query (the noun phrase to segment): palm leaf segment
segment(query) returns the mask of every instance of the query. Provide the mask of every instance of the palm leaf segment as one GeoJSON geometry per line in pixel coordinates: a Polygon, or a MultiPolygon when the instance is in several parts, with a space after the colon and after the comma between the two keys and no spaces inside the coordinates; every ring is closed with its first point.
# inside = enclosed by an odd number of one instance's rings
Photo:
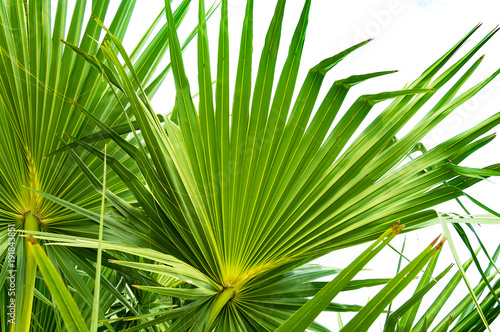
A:
{"type": "MultiPolygon", "coordinates": [[[[103,74],[126,94],[142,137],[133,146],[96,117],[89,117],[110,137],[133,158],[147,184],[147,189],[140,185],[140,179],[111,156],[109,164],[127,185],[141,206],[141,211],[122,209],[141,233],[147,234],[148,246],[157,251],[168,253],[187,264],[210,280],[210,295],[201,285],[188,298],[205,300],[193,303],[197,310],[176,323],[176,327],[202,326],[209,321],[222,328],[223,324],[271,329],[290,313],[252,297],[263,283],[271,283],[288,271],[331,251],[375,239],[397,220],[406,225],[405,231],[418,229],[436,221],[437,214],[431,207],[462,195],[463,190],[485,177],[498,175],[499,164],[482,169],[473,169],[458,165],[473,152],[493,139],[491,135],[480,138],[500,122],[500,113],[429,150],[418,153],[419,141],[452,111],[468,100],[499,73],[459,94],[461,88],[483,59],[477,59],[407,134],[400,134],[402,127],[447,83],[466,65],[497,30],[491,32],[464,56],[447,68],[445,64],[479,27],[476,27],[404,90],[360,96],[341,117],[336,117],[349,89],[357,83],[393,72],[382,72],[353,76],[335,81],[322,102],[317,100],[323,78],[339,61],[368,42],[363,42],[323,61],[309,70],[296,99],[292,102],[306,30],[310,1],[306,1],[275,90],[272,92],[285,1],[279,0],[267,34],[253,90],[251,77],[253,4],[251,0],[247,2],[232,107],[229,99],[228,3],[223,0],[221,17],[215,95],[213,93],[203,1],[201,0],[198,33],[198,64],[199,106],[195,107],[185,71],[172,13],[167,0],[166,5],[171,60],[177,95],[174,115],[163,124],[158,121],[138,80],[127,75],[111,46],[115,44],[133,75],[128,58],[118,40],[103,43],[102,50],[107,60],[103,74]],[[394,100],[358,136],[354,136],[368,114],[379,101],[394,100]]],[[[80,144],[102,159],[103,153],[81,140],[80,144]]],[[[120,202],[110,199],[116,207],[120,202]]]]}

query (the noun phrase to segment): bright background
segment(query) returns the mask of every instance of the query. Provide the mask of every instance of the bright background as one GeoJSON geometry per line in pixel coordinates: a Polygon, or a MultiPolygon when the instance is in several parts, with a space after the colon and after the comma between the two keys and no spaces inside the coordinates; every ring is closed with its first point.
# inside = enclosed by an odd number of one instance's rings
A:
{"type": "MultiPolygon", "coordinates": [[[[323,93],[318,100],[324,95],[333,81],[352,75],[385,70],[399,69],[398,73],[368,81],[352,89],[345,103],[344,112],[359,95],[401,89],[405,83],[413,81],[430,65],[449,49],[480,21],[484,25],[452,60],[464,54],[500,22],[500,5],[491,0],[477,0],[473,2],[464,0],[371,0],[349,1],[314,0],[312,4],[301,72],[298,81],[299,87],[309,69],[322,60],[368,38],[376,39],[349,56],[328,74],[323,85],[323,93]]],[[[500,78],[497,78],[481,92],[451,115],[422,142],[428,149],[470,127],[500,110],[500,78]]],[[[129,51],[164,5],[163,0],[138,0],[125,45],[129,51]]],[[[276,0],[255,0],[254,15],[254,70],[257,66],[267,28],[273,14],[276,0]]],[[[500,36],[495,36],[473,59],[471,63],[484,53],[487,57],[466,85],[467,89],[489,76],[500,67],[500,36]]],[[[241,29],[246,0],[229,0],[229,16],[232,71],[232,83],[235,77],[241,29]]],[[[367,268],[371,270],[360,273],[355,279],[391,277],[395,275],[398,256],[393,250],[387,249],[370,262],[367,268]]],[[[286,7],[278,70],[283,64],[291,37],[302,8],[303,0],[289,1],[286,7]]],[[[406,235],[405,255],[410,258],[414,257],[442,232],[440,225],[406,235]]],[[[499,201],[500,187],[496,178],[468,190],[469,194],[493,209],[500,207],[499,201]]],[[[499,138],[465,161],[464,165],[478,167],[500,162],[500,140],[499,138]]],[[[169,113],[173,106],[175,98],[173,80],[170,76],[152,101],[157,113],[169,113]]],[[[344,267],[367,246],[362,246],[332,253],[318,260],[323,266],[344,267]]],[[[335,302],[364,305],[381,287],[368,290],[347,292],[335,298],[335,302]]],[[[492,256],[499,242],[500,227],[483,226],[475,228],[492,256]]],[[[185,53],[185,62],[193,93],[197,91],[196,41],[194,40],[185,53]]],[[[212,71],[216,68],[218,28],[220,15],[217,11],[208,22],[210,46],[212,57],[212,71]]],[[[181,43],[197,23],[197,1],[193,1],[192,7],[180,29],[181,43]]],[[[449,247],[445,245],[435,271],[435,276],[454,261],[449,247]]],[[[434,301],[437,291],[441,289],[456,271],[455,266],[445,279],[440,282],[424,300],[421,307],[425,307],[434,301]]],[[[337,313],[324,313],[318,321],[334,331],[338,330],[337,313]]],[[[457,235],[453,240],[463,262],[470,257],[467,250],[457,235]]],[[[467,293],[467,287],[462,282],[451,297],[456,305],[467,293]]],[[[438,211],[463,213],[458,204],[452,203],[438,207],[438,211]]],[[[393,304],[393,310],[411,296],[412,291],[404,291],[393,304]]],[[[468,273],[473,288],[480,278],[472,266],[468,273]]],[[[473,214],[485,213],[465,199],[461,199],[473,214]]],[[[372,120],[387,104],[381,103],[371,111],[372,120]]],[[[370,331],[382,331],[383,319],[374,324],[370,331]]],[[[396,248],[401,248],[404,234],[392,242],[396,248]]],[[[341,313],[342,320],[345,324],[353,314],[341,313]]],[[[492,331],[500,331],[500,321],[491,326],[492,331]]],[[[111,0],[111,6],[116,7],[119,1],[111,0]]],[[[205,5],[208,10],[212,2],[207,1],[205,5]]],[[[442,312],[446,312],[452,307],[445,307],[442,312]]],[[[474,249],[479,246],[472,240],[474,249]]],[[[181,1],[174,1],[174,7],[181,1]]],[[[441,321],[441,314],[435,322],[441,321]]],[[[417,280],[411,286],[416,287],[417,280]]],[[[430,100],[437,101],[437,96],[430,100]]]]}

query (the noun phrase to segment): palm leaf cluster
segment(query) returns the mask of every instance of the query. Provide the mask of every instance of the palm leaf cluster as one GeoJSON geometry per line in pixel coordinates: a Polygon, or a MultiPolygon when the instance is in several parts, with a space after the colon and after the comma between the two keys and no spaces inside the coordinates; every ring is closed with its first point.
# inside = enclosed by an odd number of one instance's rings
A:
{"type": "MultiPolygon", "coordinates": [[[[392,72],[381,72],[353,76],[335,81],[322,102],[317,100],[323,78],[339,61],[368,42],[363,42],[325,60],[309,70],[296,99],[292,100],[302,55],[310,1],[306,1],[289,48],[288,55],[274,90],[274,77],[285,5],[285,1],[278,1],[258,65],[256,80],[252,82],[252,43],[253,1],[247,1],[232,106],[230,102],[228,26],[228,5],[223,0],[219,38],[215,93],[212,87],[212,76],[203,1],[200,2],[198,33],[198,72],[199,104],[194,104],[170,7],[166,1],[166,9],[172,66],[176,89],[176,103],[173,116],[160,123],[133,71],[127,55],[117,39],[101,44],[107,61],[100,70],[117,91],[124,91],[130,103],[131,121],[135,120],[141,134],[133,144],[78,103],[74,104],[134,160],[141,174],[135,174],[110,154],[106,156],[109,164],[131,191],[141,208],[123,205],[110,194],[109,201],[131,220],[148,248],[172,256],[195,269],[198,282],[184,275],[196,287],[181,291],[159,286],[137,286],[143,289],[192,300],[190,313],[175,320],[175,328],[208,327],[223,330],[228,324],[236,329],[276,329],[294,309],[292,300],[275,305],[275,294],[262,292],[261,288],[278,289],[286,273],[328,252],[375,239],[399,219],[407,231],[420,228],[440,220],[432,206],[461,196],[463,190],[485,177],[498,175],[498,164],[477,170],[460,165],[464,159],[494,137],[483,135],[500,122],[499,113],[428,151],[418,151],[419,141],[451,112],[472,97],[499,73],[462,92],[462,87],[482,61],[482,57],[465,67],[478,51],[497,31],[492,31],[464,56],[446,68],[447,62],[478,28],[474,29],[418,78],[402,90],[360,96],[343,115],[336,117],[351,86],[392,72]],[[462,68],[467,69],[408,133],[397,137],[402,128],[431,98],[434,93],[451,81],[462,68]],[[377,102],[394,99],[358,136],[352,137],[377,102]],[[113,48],[114,44],[125,61],[123,66],[113,48]]],[[[156,272],[167,268],[119,261],[118,264],[156,272]]],[[[77,143],[104,160],[103,152],[85,141],[72,137],[77,143]]],[[[85,173],[91,176],[91,171],[70,151],[85,173]]],[[[94,181],[97,189],[103,185],[94,181]]]]}
{"type": "MultiPolygon", "coordinates": [[[[63,233],[75,236],[94,237],[98,235],[98,225],[89,218],[46,199],[25,188],[30,188],[59,197],[91,211],[99,211],[102,196],[95,192],[88,181],[68,155],[62,154],[49,158],[44,157],[62,146],[57,134],[65,132],[78,136],[92,133],[97,128],[67,100],[76,100],[105,122],[116,126],[127,122],[119,104],[127,101],[121,92],[117,99],[99,73],[91,68],[87,61],[61,42],[77,45],[83,52],[93,54],[98,61],[103,61],[104,57],[97,41],[105,37],[95,19],[111,21],[109,31],[116,38],[122,40],[128,27],[136,1],[124,0],[119,3],[115,12],[109,9],[111,1],[76,1],[71,15],[67,1],[23,1],[12,0],[0,2],[0,228],[0,256],[3,261],[7,253],[7,227],[13,223],[18,230],[34,230],[49,233],[63,233]],[[91,17],[84,16],[87,8],[91,17]]],[[[36,279],[37,269],[25,240],[18,238],[16,242],[17,271],[16,292],[17,331],[28,331],[31,324],[33,330],[55,330],[58,320],[52,304],[46,298],[51,296],[44,284],[36,279]]],[[[131,55],[134,62],[134,71],[149,97],[153,96],[168,72],[169,67],[155,72],[167,49],[168,38],[162,12],[147,30],[131,55]]],[[[133,199],[125,185],[116,174],[110,172],[106,184],[121,200],[133,199]]],[[[64,261],[58,270],[73,274],[77,272],[72,261],[59,250],[50,252],[52,261],[64,261]]],[[[9,301],[5,282],[8,272],[7,264],[2,264],[0,283],[2,290],[0,305],[5,309],[9,301]]],[[[103,178],[102,168],[93,155],[81,156],[97,178],[103,178]]],[[[133,161],[113,145],[108,148],[128,169],[135,169],[133,161]]],[[[179,25],[187,12],[189,1],[183,1],[174,12],[175,25],[179,25]]],[[[1,331],[6,331],[8,327],[3,311],[1,322],[1,331]]],[[[132,236],[124,232],[121,237],[132,236]]]]}
{"type": "MultiPolygon", "coordinates": [[[[278,0],[253,82],[252,78],[253,0],[246,5],[234,91],[230,87],[229,59],[228,2],[222,0],[216,71],[212,77],[204,1],[199,1],[197,36],[198,104],[194,103],[176,30],[182,11],[173,12],[169,1],[164,1],[167,22],[157,37],[169,43],[171,65],[177,94],[171,116],[157,116],[149,101],[160,81],[148,84],[152,71],[143,72],[135,51],[130,57],[121,44],[122,35],[102,25],[102,17],[96,17],[92,23],[106,31],[106,37],[94,51],[66,37],[64,50],[72,54],[102,88],[102,97],[112,108],[88,102],[77,93],[66,96],[70,104],[64,104],[82,124],[82,129],[55,127],[54,131],[65,130],[70,142],[53,142],[48,162],[72,159],[71,172],[86,185],[77,187],[94,199],[88,204],[30,181],[26,194],[79,218],[74,221],[86,220],[93,232],[63,235],[34,232],[40,239],[60,242],[52,250],[72,257],[73,269],[67,267],[66,275],[81,265],[92,280],[96,249],[104,248],[103,272],[129,274],[118,288],[107,286],[108,303],[100,321],[109,329],[168,331],[249,331],[328,330],[312,320],[323,310],[360,312],[344,326],[343,331],[365,331],[424,267],[424,274],[413,297],[387,317],[386,331],[427,330],[451,293],[446,289],[423,319],[415,319],[422,298],[450,269],[432,277],[442,243],[433,243],[390,280],[352,280],[356,273],[400,232],[415,230],[435,223],[454,223],[457,219],[439,215],[433,208],[437,205],[464,195],[464,190],[487,177],[499,175],[499,163],[480,169],[462,165],[463,160],[495,138],[487,133],[500,123],[500,112],[428,151],[419,143],[440,122],[497,76],[499,71],[472,87],[463,87],[484,58],[475,55],[498,30],[491,31],[465,55],[453,62],[449,61],[480,27],[476,27],[404,89],[364,95],[341,111],[350,87],[395,71],[374,72],[335,80],[322,101],[318,98],[326,74],[345,57],[370,41],[362,42],[311,67],[304,81],[297,86],[311,1],[306,0],[282,69],[276,70],[286,0],[278,0]],[[328,252],[376,240],[358,259],[341,271],[307,264],[328,252]],[[385,284],[379,293],[362,308],[331,302],[340,291],[385,284]],[[97,213],[101,191],[111,206],[107,213],[97,213]],[[105,222],[104,240],[82,239],[97,234],[97,223],[105,222]],[[408,132],[401,129],[422,110],[426,113],[408,132]],[[104,182],[99,159],[112,171],[104,182]],[[376,110],[376,103],[393,100],[384,110],[376,110]],[[372,123],[364,123],[370,112],[378,112],[372,123]],[[331,282],[315,282],[318,278],[336,275],[331,282]],[[136,299],[141,305],[139,311],[129,303],[136,299]],[[103,150],[104,139],[111,146],[103,150]],[[130,319],[138,324],[123,325],[130,319]]],[[[456,319],[453,331],[480,330],[498,315],[494,264],[496,252],[476,289],[460,305],[462,316],[453,311],[434,331],[446,331],[456,319]],[[474,303],[484,310],[473,311],[474,303]]],[[[52,264],[34,239],[28,245],[56,302],[58,284],[52,264]]],[[[62,319],[68,329],[83,325],[72,304],[62,319]]],[[[74,283],[91,299],[92,287],[80,280],[74,283]]],[[[463,276],[458,272],[449,283],[452,290],[463,276]]]]}

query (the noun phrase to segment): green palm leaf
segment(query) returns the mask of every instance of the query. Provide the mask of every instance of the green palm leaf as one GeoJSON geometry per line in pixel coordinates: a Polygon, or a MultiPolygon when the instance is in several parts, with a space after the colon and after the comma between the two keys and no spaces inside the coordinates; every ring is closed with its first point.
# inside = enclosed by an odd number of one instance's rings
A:
{"type": "MultiPolygon", "coordinates": [[[[499,175],[498,164],[479,169],[465,167],[461,161],[493,139],[486,133],[500,123],[500,112],[429,150],[422,149],[420,141],[452,112],[469,100],[498,75],[499,71],[472,87],[464,88],[482,61],[482,56],[466,68],[477,52],[498,30],[491,31],[465,55],[448,65],[451,58],[479,27],[473,29],[411,84],[399,91],[379,92],[361,96],[337,119],[337,114],[352,86],[395,71],[358,75],[336,80],[323,100],[318,100],[324,78],[333,67],[352,52],[361,52],[366,40],[320,62],[309,71],[293,100],[311,1],[306,1],[291,42],[289,52],[274,91],[274,76],[285,1],[278,1],[268,32],[254,83],[252,77],[253,4],[251,0],[246,5],[232,106],[229,102],[228,2],[222,1],[215,99],[211,84],[212,76],[203,1],[199,2],[198,43],[198,67],[199,105],[193,101],[170,1],[165,1],[166,31],[176,91],[176,112],[162,123],[150,105],[148,91],[118,38],[111,37],[100,45],[101,60],[97,61],[82,47],[71,47],[94,69],[98,68],[122,107],[128,103],[125,113],[134,140],[125,140],[118,123],[92,113],[88,106],[79,100],[72,101],[74,108],[115,143],[105,155],[100,144],[92,145],[90,132],[71,134],[72,145],[86,149],[82,155],[61,145],[96,188],[101,188],[97,166],[87,160],[91,155],[107,163],[136,202],[128,205],[111,181],[107,194],[110,202],[125,220],[122,233],[136,227],[140,234],[129,238],[120,235],[102,247],[153,260],[157,262],[113,260],[117,265],[167,277],[182,276],[184,283],[173,287],[145,283],[137,288],[167,295],[191,309],[162,315],[134,328],[141,329],[166,321],[171,331],[234,330],[275,330],[304,303],[305,296],[285,298],[279,305],[266,305],[264,296],[255,301],[255,295],[262,286],[277,287],[284,276],[326,253],[379,238],[389,226],[400,220],[410,231],[441,222],[434,206],[463,195],[463,190],[487,177],[499,175]],[[418,123],[404,135],[401,129],[432,99],[432,106],[418,123]],[[365,120],[381,101],[392,100],[368,125],[365,120]],[[185,271],[176,271],[170,260],[185,271]],[[199,283],[185,277],[194,274],[199,283]],[[146,248],[138,251],[139,242],[146,248]]],[[[436,250],[429,248],[402,271],[345,326],[344,330],[367,329],[390,302],[423,268],[436,250]]],[[[59,195],[51,195],[43,188],[35,188],[30,192],[95,220],[97,215],[92,208],[59,195]]],[[[404,326],[412,324],[422,293],[417,293],[405,308],[404,326]]],[[[485,322],[497,316],[490,298],[482,303],[485,322]]],[[[490,217],[470,220],[498,223],[498,219],[490,217]]],[[[471,313],[470,320],[472,328],[478,327],[479,320],[471,313]]],[[[321,292],[325,307],[333,305],[321,292]]],[[[66,246],[81,246],[69,240],[63,240],[66,246]]],[[[95,242],[88,240],[83,246],[95,247],[95,242]]],[[[45,240],[58,240],[55,236],[44,236],[45,240]]],[[[325,330],[316,323],[310,329],[325,330]]],[[[427,280],[419,288],[431,287],[427,280]]],[[[439,326],[447,329],[451,320],[439,326]]],[[[451,217],[442,222],[457,222],[451,217]]],[[[111,230],[114,221],[108,217],[111,230]]]]}
{"type": "MultiPolygon", "coordinates": [[[[0,231],[4,232],[9,224],[14,224],[18,230],[30,230],[95,237],[99,234],[99,224],[89,218],[46,199],[27,188],[43,191],[94,212],[99,211],[101,196],[67,153],[44,157],[64,146],[56,134],[64,132],[77,136],[94,133],[97,127],[72,105],[71,100],[75,100],[100,119],[114,127],[126,125],[128,109],[123,110],[119,104],[127,104],[127,97],[120,91],[116,95],[93,67],[100,68],[105,58],[99,47],[101,33],[100,20],[110,19],[111,25],[102,37],[123,40],[136,2],[132,0],[121,0],[112,18],[108,12],[110,1],[76,1],[74,11],[69,16],[67,1],[11,0],[0,3],[0,148],[0,231]],[[85,16],[86,9],[90,10],[90,19],[85,16]],[[66,45],[59,40],[64,38],[66,45]]],[[[37,267],[26,240],[17,237],[17,314],[18,324],[8,327],[3,315],[1,320],[2,330],[24,331],[33,330],[54,330],[56,321],[54,308],[42,301],[51,298],[45,286],[36,279],[37,267]],[[52,320],[33,316],[32,312],[42,309],[52,320]]],[[[152,97],[169,70],[168,67],[155,77],[154,74],[167,50],[168,38],[164,32],[169,28],[157,18],[133,51],[135,80],[146,88],[148,97],[152,97]]],[[[109,173],[106,185],[118,200],[130,202],[135,200],[116,173],[109,173]]],[[[97,179],[101,179],[104,175],[96,157],[88,152],[80,157],[97,179]]],[[[111,144],[108,150],[126,167],[132,170],[136,169],[131,158],[111,144]]],[[[190,1],[186,0],[180,3],[173,15],[175,21],[174,26],[178,26],[186,14],[190,1]]],[[[1,237],[1,258],[5,255],[7,237],[1,237]]],[[[133,236],[134,231],[126,230],[120,234],[127,238],[133,236]]],[[[96,145],[102,149],[103,142],[96,145]]]]}

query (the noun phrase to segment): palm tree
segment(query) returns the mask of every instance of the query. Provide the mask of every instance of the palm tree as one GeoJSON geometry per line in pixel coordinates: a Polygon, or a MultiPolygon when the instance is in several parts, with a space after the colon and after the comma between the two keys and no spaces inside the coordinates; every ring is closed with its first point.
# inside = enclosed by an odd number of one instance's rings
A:
{"type": "MultiPolygon", "coordinates": [[[[360,311],[342,331],[365,330],[420,270],[427,266],[414,296],[387,318],[386,330],[404,329],[427,330],[451,292],[446,289],[420,321],[414,323],[421,298],[449,269],[432,278],[441,244],[427,248],[391,280],[350,281],[358,271],[403,228],[392,226],[399,220],[407,232],[440,222],[444,225],[458,221],[451,216],[442,216],[432,209],[436,204],[463,196],[463,190],[489,176],[498,175],[499,164],[477,169],[460,165],[465,158],[494,139],[483,135],[500,122],[498,114],[426,152],[418,142],[450,113],[473,96],[499,73],[458,95],[461,88],[483,59],[479,57],[407,135],[400,135],[401,128],[455,75],[497,31],[492,31],[466,55],[445,69],[451,57],[479,27],[475,28],[403,90],[360,96],[342,117],[335,118],[351,86],[392,72],[378,72],[337,80],[321,102],[317,101],[324,75],[338,62],[370,41],[360,43],[311,67],[295,101],[293,97],[303,48],[311,0],[306,1],[274,93],[274,79],[285,1],[279,0],[264,45],[253,90],[251,76],[253,1],[247,3],[232,106],[229,96],[228,2],[223,0],[215,92],[212,88],[204,3],[200,1],[198,41],[199,104],[196,109],[186,75],[176,28],[185,11],[186,1],[174,13],[166,0],[167,22],[143,53],[139,47],[129,57],[121,44],[131,2],[125,1],[109,30],[102,25],[105,4],[94,4],[95,18],[88,22],[95,41],[103,27],[107,34],[100,48],[87,37],[77,38],[80,23],[69,29],[64,48],[58,41],[61,22],[53,34],[46,20],[49,4],[3,6],[4,22],[27,22],[16,32],[26,39],[11,37],[8,23],[2,26],[7,53],[1,58],[9,71],[2,77],[5,109],[1,116],[4,125],[2,153],[12,156],[1,169],[3,239],[7,239],[7,225],[17,220],[17,227],[40,238],[65,244],[43,248],[33,239],[17,241],[18,269],[27,286],[18,305],[22,323],[16,329],[86,331],[97,330],[97,315],[101,315],[101,330],[205,330],[327,330],[312,321],[321,310],[360,311]],[[166,48],[168,39],[177,96],[171,116],[157,116],[148,102],[171,66],[151,82],[154,69],[166,48]],[[325,253],[375,240],[367,250],[343,271],[307,264],[325,253]],[[386,286],[364,308],[330,302],[339,291],[381,284],[386,286]],[[353,136],[377,102],[395,99],[359,136],[353,136]],[[69,144],[48,134],[64,131],[73,142],[69,144]],[[35,43],[32,30],[52,43],[35,43]],[[57,74],[53,68],[60,63],[72,71],[57,74]],[[319,277],[337,275],[330,283],[315,282],[319,277]],[[37,264],[41,275],[34,288],[37,264]],[[51,63],[47,72],[37,63],[51,63]],[[113,206],[104,210],[103,197],[113,206]],[[15,210],[17,199],[25,204],[15,210]]],[[[434,330],[446,330],[455,319],[455,330],[480,330],[498,315],[494,266],[497,250],[479,285],[434,330]],[[486,298],[477,301],[486,289],[486,298]]],[[[82,2],[74,14],[76,22],[83,20],[82,2]]],[[[449,284],[451,290],[464,275],[458,272],[449,284]]],[[[64,2],[55,19],[63,22],[64,2]]],[[[491,216],[474,222],[497,220],[491,216]]],[[[9,300],[5,287],[2,300],[9,300]]],[[[7,266],[4,262],[2,272],[5,277],[7,266]]]]}
{"type": "MultiPolygon", "coordinates": [[[[93,18],[85,19],[85,10],[89,9],[92,17],[103,20],[113,14],[109,31],[121,41],[127,30],[136,1],[126,0],[120,2],[114,14],[108,13],[109,1],[76,1],[73,14],[68,18],[68,1],[9,0],[0,2],[0,153],[0,252],[3,263],[0,277],[2,289],[0,305],[5,309],[10,302],[6,278],[10,272],[6,263],[9,225],[21,230],[89,237],[97,237],[100,226],[87,217],[59,205],[27,189],[35,189],[64,199],[91,211],[99,211],[102,199],[68,155],[63,154],[46,159],[48,154],[62,146],[56,134],[64,132],[79,136],[92,133],[97,126],[90,122],[68,101],[74,99],[102,120],[120,130],[126,119],[119,105],[128,99],[121,93],[115,96],[100,76],[85,60],[63,44],[60,39],[78,46],[83,52],[94,54],[98,62],[105,59],[98,43],[102,30],[93,18]],[[55,13],[55,18],[51,21],[51,13],[55,13]]],[[[2,308],[1,330],[27,331],[32,330],[54,331],[61,321],[48,298],[49,294],[42,280],[36,277],[37,267],[26,241],[15,236],[16,289],[16,325],[8,325],[6,313],[2,308]]],[[[149,97],[153,96],[170,68],[166,68],[159,73],[155,72],[167,49],[166,25],[160,21],[165,16],[162,11],[146,32],[131,55],[136,75],[149,97]]],[[[77,254],[61,248],[47,250],[52,261],[81,295],[80,308],[89,311],[89,291],[80,288],[87,280],[79,276],[79,269],[90,269],[80,260],[83,250],[77,254]]],[[[127,201],[133,198],[124,184],[113,172],[107,178],[108,186],[120,200],[127,201]]],[[[94,155],[88,154],[81,157],[99,180],[104,176],[94,155]]],[[[132,160],[113,145],[109,149],[122,163],[133,171],[135,166],[132,160]]],[[[179,5],[174,14],[174,24],[178,26],[186,13],[190,1],[186,0],[179,5]]],[[[106,232],[120,232],[120,237],[133,238],[131,230],[122,224],[116,229],[107,224],[106,232]]],[[[111,270],[104,272],[113,287],[124,288],[117,284],[122,277],[111,270]]],[[[97,255],[87,252],[89,260],[97,255]]]]}
{"type": "MultiPolygon", "coordinates": [[[[187,77],[170,4],[165,1],[172,66],[176,89],[176,104],[171,115],[160,123],[120,41],[111,35],[100,46],[106,62],[98,62],[79,47],[70,46],[99,70],[115,92],[126,95],[129,105],[122,104],[130,125],[129,130],[120,132],[90,112],[78,100],[71,103],[101,130],[90,136],[69,136],[74,142],[61,149],[69,153],[98,190],[102,190],[109,203],[136,228],[137,236],[134,240],[104,236],[104,241],[86,240],[60,236],[45,236],[39,238],[61,242],[70,247],[100,248],[129,255],[127,260],[112,260],[115,265],[152,274],[152,278],[135,288],[168,296],[165,300],[179,308],[149,313],[150,322],[134,327],[131,331],[166,322],[171,330],[282,330],[307,328],[313,321],[306,314],[326,309],[337,311],[342,309],[329,301],[348,284],[381,242],[386,245],[400,229],[388,228],[399,220],[410,231],[440,223],[445,227],[459,219],[437,213],[432,207],[463,195],[465,189],[487,177],[499,175],[500,165],[496,164],[479,169],[462,166],[462,161],[495,137],[486,133],[500,122],[500,112],[428,151],[418,142],[450,113],[471,98],[499,74],[499,70],[482,82],[461,92],[463,86],[482,61],[480,56],[459,78],[454,77],[498,30],[490,32],[462,58],[445,68],[449,60],[479,27],[473,29],[413,82],[401,90],[359,96],[343,116],[336,117],[351,87],[366,80],[390,74],[394,71],[370,73],[336,80],[323,100],[317,101],[323,78],[342,59],[369,42],[365,41],[322,61],[309,70],[296,99],[292,98],[297,80],[311,0],[306,0],[275,90],[274,80],[285,2],[279,0],[267,34],[252,90],[252,55],[253,1],[249,0],[246,7],[232,106],[230,102],[228,27],[228,2],[222,1],[215,93],[212,88],[212,75],[203,0],[199,2],[198,47],[199,105],[195,106],[187,77]],[[343,271],[330,283],[314,284],[318,277],[339,272],[307,264],[326,253],[374,240],[368,252],[343,271]],[[89,164],[72,149],[81,146],[100,159],[117,174],[136,200],[134,205],[125,205],[108,185],[98,180],[89,164]],[[454,78],[455,82],[406,135],[400,131],[432,97],[454,78]],[[98,135],[108,138],[134,161],[133,170],[121,162],[119,156],[89,142],[98,135]],[[356,136],[367,115],[377,103],[389,99],[393,102],[356,136]]],[[[431,278],[440,244],[435,248],[429,247],[388,283],[382,292],[361,310],[357,316],[342,331],[359,331],[368,327],[407,283],[430,261],[417,292],[406,304],[388,318],[387,329],[412,328],[421,298],[449,269],[431,278]]],[[[484,275],[484,280],[457,308],[466,308],[472,304],[483,309],[473,313],[467,308],[454,330],[481,329],[499,314],[495,306],[497,283],[490,285],[495,256],[484,275]],[[490,290],[485,301],[477,302],[486,286],[490,290]]],[[[439,301],[414,328],[426,330],[443,304],[439,301]]],[[[32,191],[66,207],[90,215],[87,209],[36,190],[32,191]]],[[[457,316],[456,312],[438,325],[437,330],[446,330],[457,316]]],[[[450,283],[450,290],[459,281],[463,274],[458,272],[450,283]]],[[[100,215],[106,226],[116,221],[110,216],[100,215]]],[[[312,324],[310,329],[325,330],[321,325],[312,324]]],[[[497,220],[493,216],[473,222],[497,220]]]]}

